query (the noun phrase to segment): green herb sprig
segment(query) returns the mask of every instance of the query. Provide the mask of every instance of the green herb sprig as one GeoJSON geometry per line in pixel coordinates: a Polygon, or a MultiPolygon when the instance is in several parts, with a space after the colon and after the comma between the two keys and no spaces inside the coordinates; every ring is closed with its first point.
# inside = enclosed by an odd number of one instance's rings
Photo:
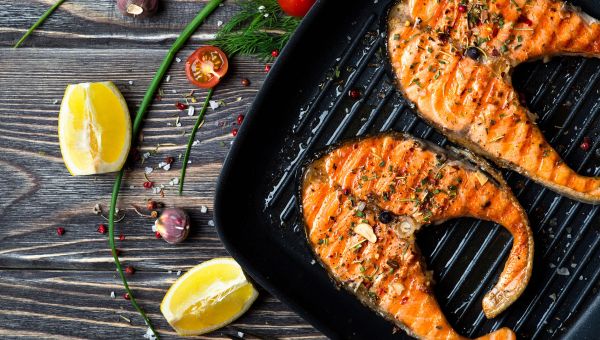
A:
{"type": "Polygon", "coordinates": [[[54,12],[65,0],[59,0],[45,12],[42,15],[27,31],[17,42],[13,47],[13,48],[17,48],[26,40],[29,35],[31,35],[34,30],[38,27],[54,12]]]}
{"type": "Polygon", "coordinates": [[[179,184],[179,195],[182,195],[185,177],[187,166],[191,151],[191,148],[196,134],[201,124],[204,120],[204,116],[208,106],[210,100],[214,91],[214,88],[210,88],[210,89],[205,100],[202,108],[198,115],[196,122],[191,132],[188,142],[183,160],[179,184]]]}
{"type": "Polygon", "coordinates": [[[245,0],[239,3],[241,8],[237,14],[232,17],[230,21],[222,26],[216,37],[210,44],[218,46],[226,53],[230,56],[237,54],[259,57],[263,61],[268,61],[273,60],[272,51],[276,50],[280,50],[285,46],[291,35],[296,29],[301,20],[284,14],[276,0],[245,0]]]}
{"type": "MultiPolygon", "coordinates": [[[[185,28],[170,48],[150,84],[141,103],[134,120],[132,137],[135,142],[141,129],[142,122],[146,114],[148,108],[154,99],[160,84],[177,53],[181,49],[191,36],[204,21],[224,0],[210,0],[207,4],[185,28]]],[[[124,287],[130,298],[131,303],[144,320],[156,338],[159,339],[159,335],[156,332],[151,322],[143,310],[138,304],[128,284],[116,251],[114,236],[115,226],[115,213],[118,196],[124,174],[124,168],[117,174],[113,188],[109,213],[109,245],[111,249],[116,267],[122,280],[124,287]]]]}

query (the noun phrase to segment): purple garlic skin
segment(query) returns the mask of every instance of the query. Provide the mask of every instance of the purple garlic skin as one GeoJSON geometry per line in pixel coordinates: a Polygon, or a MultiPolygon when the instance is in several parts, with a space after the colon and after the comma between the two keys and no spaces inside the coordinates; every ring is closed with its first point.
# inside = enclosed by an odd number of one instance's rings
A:
{"type": "Polygon", "coordinates": [[[176,244],[185,240],[189,234],[190,224],[190,219],[186,212],[178,208],[172,208],[164,210],[159,218],[155,222],[156,229],[160,234],[164,240],[171,244],[176,244]]]}
{"type": "Polygon", "coordinates": [[[140,18],[150,16],[156,13],[158,9],[158,0],[117,0],[117,7],[121,13],[127,16],[140,17],[140,18]]]}

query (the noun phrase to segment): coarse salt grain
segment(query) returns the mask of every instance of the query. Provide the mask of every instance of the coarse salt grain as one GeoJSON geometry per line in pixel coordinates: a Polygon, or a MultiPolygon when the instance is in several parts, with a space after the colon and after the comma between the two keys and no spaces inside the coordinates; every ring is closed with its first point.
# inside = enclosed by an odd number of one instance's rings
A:
{"type": "Polygon", "coordinates": [[[150,327],[148,327],[146,332],[143,337],[149,340],[155,340],[156,338],[156,337],[152,331],[150,327]]]}
{"type": "Polygon", "coordinates": [[[177,270],[177,276],[180,276],[182,272],[181,271],[180,269],[178,272],[177,270]]]}
{"type": "Polygon", "coordinates": [[[217,22],[217,27],[219,27],[223,25],[223,21],[219,20],[217,22]]]}
{"type": "Polygon", "coordinates": [[[177,63],[180,63],[181,61],[182,60],[178,57],[175,59],[177,63]]]}
{"type": "Polygon", "coordinates": [[[206,206],[201,206],[200,210],[202,214],[203,213],[207,213],[208,209],[206,206]]]}
{"type": "Polygon", "coordinates": [[[313,265],[317,262],[313,259],[310,263],[312,264],[310,265],[313,265]]]}
{"type": "Polygon", "coordinates": [[[195,140],[192,144],[192,146],[196,146],[200,144],[200,141],[199,140],[195,140]]]}
{"type": "Polygon", "coordinates": [[[168,82],[171,80],[171,75],[167,75],[165,81],[168,82]]]}
{"type": "Polygon", "coordinates": [[[153,168],[151,167],[145,167],[145,173],[147,174],[151,174],[153,172],[153,168]]]}
{"type": "Polygon", "coordinates": [[[214,110],[219,107],[219,103],[217,101],[211,100],[210,99],[209,104],[211,109],[214,110]]]}
{"type": "Polygon", "coordinates": [[[208,226],[212,227],[216,226],[215,225],[213,220],[209,220],[208,222],[208,226]]]}
{"type": "Polygon", "coordinates": [[[133,85],[135,83],[131,80],[127,83],[129,83],[129,85],[133,85]]]}
{"type": "Polygon", "coordinates": [[[152,232],[156,233],[157,231],[157,226],[156,224],[158,220],[152,225],[152,232]]]}
{"type": "Polygon", "coordinates": [[[569,269],[564,267],[559,267],[561,268],[557,268],[557,274],[560,275],[566,276],[570,275],[570,273],[569,269]]]}
{"type": "Polygon", "coordinates": [[[110,297],[114,299],[116,296],[115,297],[115,293],[116,292],[112,291],[111,290],[110,297]]]}
{"type": "Polygon", "coordinates": [[[193,106],[189,106],[188,109],[188,113],[187,111],[188,116],[193,116],[195,111],[195,108],[193,106]]]}
{"type": "Polygon", "coordinates": [[[238,330],[237,335],[238,337],[243,338],[245,334],[243,332],[239,331],[238,330]]]}

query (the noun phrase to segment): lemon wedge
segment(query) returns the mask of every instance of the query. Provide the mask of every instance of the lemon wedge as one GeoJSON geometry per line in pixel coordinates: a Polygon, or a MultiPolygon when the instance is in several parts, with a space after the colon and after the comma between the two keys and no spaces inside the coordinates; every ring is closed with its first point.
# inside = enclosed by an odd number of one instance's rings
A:
{"type": "Polygon", "coordinates": [[[197,265],[180,278],[170,287],[162,301],[160,308],[163,315],[176,332],[180,335],[186,336],[203,334],[222,327],[230,323],[246,312],[257,297],[258,293],[251,283],[247,280],[240,266],[231,258],[216,258],[197,265]]]}
{"type": "Polygon", "coordinates": [[[119,171],[125,163],[130,148],[131,138],[131,120],[127,105],[122,95],[116,86],[111,82],[98,82],[96,83],[85,83],[68,85],[65,92],[61,105],[58,122],[58,132],[61,151],[64,162],[71,175],[88,175],[119,171]]]}

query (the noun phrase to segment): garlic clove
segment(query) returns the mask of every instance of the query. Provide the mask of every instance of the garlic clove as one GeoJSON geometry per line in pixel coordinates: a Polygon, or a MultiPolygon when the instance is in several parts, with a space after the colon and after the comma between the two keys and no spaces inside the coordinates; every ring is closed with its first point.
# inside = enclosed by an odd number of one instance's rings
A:
{"type": "Polygon", "coordinates": [[[137,17],[146,17],[152,15],[156,13],[158,8],[158,0],[117,0],[117,8],[123,15],[137,17]]]}
{"type": "Polygon", "coordinates": [[[369,224],[365,223],[360,223],[354,228],[354,232],[368,240],[371,244],[377,242],[377,237],[374,232],[372,227],[369,224]]]}
{"type": "Polygon", "coordinates": [[[480,171],[477,171],[475,174],[475,176],[482,187],[484,185],[488,182],[488,176],[480,171]]]}

